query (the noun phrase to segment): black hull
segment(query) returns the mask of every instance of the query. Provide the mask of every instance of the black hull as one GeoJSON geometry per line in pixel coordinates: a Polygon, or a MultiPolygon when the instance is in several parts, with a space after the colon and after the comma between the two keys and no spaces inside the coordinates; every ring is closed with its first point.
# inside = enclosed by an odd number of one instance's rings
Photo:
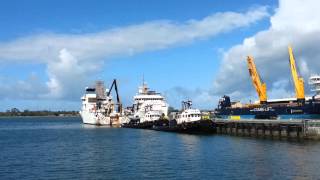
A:
{"type": "Polygon", "coordinates": [[[203,120],[192,122],[184,123],[180,124],[176,124],[175,120],[171,120],[173,121],[170,121],[168,126],[154,126],[153,129],[154,130],[172,132],[182,133],[195,134],[210,134],[216,132],[213,130],[215,130],[213,121],[209,120],[203,120]]]}
{"type": "Polygon", "coordinates": [[[215,130],[213,121],[209,120],[203,120],[192,122],[177,124],[175,120],[167,121],[169,120],[160,120],[152,122],[134,123],[127,123],[122,125],[123,128],[127,128],[146,129],[150,129],[159,131],[174,132],[180,133],[197,134],[208,134],[215,133],[215,130]]]}
{"type": "Polygon", "coordinates": [[[128,128],[145,129],[151,129],[155,126],[167,126],[169,125],[169,121],[168,120],[160,119],[162,120],[153,121],[149,121],[140,123],[139,120],[133,120],[132,122],[132,120],[128,123],[122,124],[123,129],[124,128],[128,128]]]}
{"type": "Polygon", "coordinates": [[[153,127],[154,123],[155,122],[146,122],[142,123],[128,123],[122,124],[121,128],[122,127],[125,128],[129,128],[144,129],[151,129],[153,127]]]}
{"type": "Polygon", "coordinates": [[[320,118],[320,101],[309,100],[302,104],[295,103],[277,104],[266,104],[258,106],[235,108],[228,107],[216,109],[215,113],[217,117],[226,118],[226,116],[242,116],[244,115],[251,116],[255,117],[259,119],[270,119],[279,117],[284,116],[291,117],[312,118],[310,119],[316,118],[320,118]]]}

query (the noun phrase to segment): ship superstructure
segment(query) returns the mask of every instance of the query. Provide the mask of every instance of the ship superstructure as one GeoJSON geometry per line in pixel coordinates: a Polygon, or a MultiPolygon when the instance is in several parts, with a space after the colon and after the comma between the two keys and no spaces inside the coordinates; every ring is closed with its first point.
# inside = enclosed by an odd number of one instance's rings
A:
{"type": "Polygon", "coordinates": [[[168,105],[165,98],[159,93],[150,90],[145,82],[141,83],[143,84],[139,88],[138,92],[134,97],[134,102],[132,108],[132,114],[130,118],[131,120],[135,120],[141,123],[146,122],[154,121],[158,120],[162,117],[166,117],[168,113],[168,105]]]}
{"type": "Polygon", "coordinates": [[[182,111],[178,114],[176,120],[178,125],[179,124],[193,122],[200,121],[201,119],[201,113],[199,109],[193,109],[192,106],[192,101],[188,100],[189,101],[182,101],[182,111]]]}
{"type": "Polygon", "coordinates": [[[314,97],[316,99],[320,99],[320,75],[312,75],[311,77],[310,75],[309,81],[309,85],[311,85],[311,91],[316,93],[314,97]]]}

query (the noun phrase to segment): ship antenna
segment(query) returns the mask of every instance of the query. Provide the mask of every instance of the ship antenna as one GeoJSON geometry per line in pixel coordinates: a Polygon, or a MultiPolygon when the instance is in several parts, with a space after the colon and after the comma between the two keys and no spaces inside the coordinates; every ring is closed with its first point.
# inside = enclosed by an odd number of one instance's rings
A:
{"type": "Polygon", "coordinates": [[[145,84],[144,75],[143,73],[142,80],[142,84],[144,87],[145,84]]]}
{"type": "Polygon", "coordinates": [[[142,77],[143,84],[142,85],[144,89],[146,88],[146,84],[144,76],[144,73],[143,75],[143,79],[142,77]]]}
{"type": "Polygon", "coordinates": [[[148,89],[148,88],[145,82],[144,78],[144,74],[143,73],[142,84],[143,82],[141,89],[142,87],[142,92],[145,93],[147,93],[148,89]]]}

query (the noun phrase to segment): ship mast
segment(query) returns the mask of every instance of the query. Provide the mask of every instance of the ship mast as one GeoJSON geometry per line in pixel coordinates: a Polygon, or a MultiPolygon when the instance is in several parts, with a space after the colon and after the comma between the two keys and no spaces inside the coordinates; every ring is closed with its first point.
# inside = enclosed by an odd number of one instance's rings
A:
{"type": "Polygon", "coordinates": [[[190,100],[186,101],[182,101],[182,110],[191,109],[192,103],[192,101],[190,100]]]}
{"type": "Polygon", "coordinates": [[[249,56],[248,55],[247,60],[248,68],[250,76],[252,80],[252,82],[258,94],[260,102],[260,104],[265,104],[267,102],[267,98],[266,85],[261,79],[257,71],[254,61],[253,57],[249,56]]]}
{"type": "Polygon", "coordinates": [[[289,56],[289,60],[292,76],[295,88],[296,96],[298,102],[304,102],[305,100],[304,86],[304,82],[303,78],[299,76],[297,71],[294,57],[293,52],[291,46],[288,46],[289,56]]]}

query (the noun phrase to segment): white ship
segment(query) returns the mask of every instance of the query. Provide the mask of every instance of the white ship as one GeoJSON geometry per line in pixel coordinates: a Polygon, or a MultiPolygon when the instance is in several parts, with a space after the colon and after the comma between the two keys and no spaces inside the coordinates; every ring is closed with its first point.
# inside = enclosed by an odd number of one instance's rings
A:
{"type": "Polygon", "coordinates": [[[161,94],[154,91],[150,91],[146,83],[143,82],[142,86],[140,86],[138,92],[134,97],[134,103],[132,107],[132,111],[130,116],[130,120],[132,121],[136,121],[141,123],[145,122],[149,122],[158,120],[162,117],[167,117],[168,111],[168,105],[165,99],[161,94]]]}
{"type": "Polygon", "coordinates": [[[181,124],[186,123],[200,121],[201,119],[201,113],[199,109],[193,109],[192,106],[192,101],[188,100],[189,101],[182,101],[182,112],[179,113],[176,118],[177,124],[181,124]]]}
{"type": "Polygon", "coordinates": [[[86,88],[86,94],[81,98],[82,102],[82,107],[80,113],[84,124],[99,125],[115,126],[119,126],[125,118],[124,117],[122,111],[122,105],[121,105],[117,87],[116,80],[114,80],[111,86],[111,88],[106,90],[102,81],[97,81],[95,88],[86,88]],[[114,86],[117,96],[117,103],[114,102],[111,95],[111,91],[114,86]]]}

